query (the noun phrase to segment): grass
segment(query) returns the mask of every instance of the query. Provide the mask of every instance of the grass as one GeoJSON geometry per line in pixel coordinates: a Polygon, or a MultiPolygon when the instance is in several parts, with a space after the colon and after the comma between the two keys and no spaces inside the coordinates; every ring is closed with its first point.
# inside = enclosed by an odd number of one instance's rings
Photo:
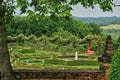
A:
{"type": "Polygon", "coordinates": [[[116,25],[118,24],[114,25],[110,25],[101,27],[101,28],[106,29],[120,29],[120,25],[116,25]]]}
{"type": "Polygon", "coordinates": [[[58,54],[58,52],[49,51],[41,50],[35,50],[35,54],[58,54]]]}
{"type": "MultiPolygon", "coordinates": [[[[73,62],[75,61],[71,62],[70,61],[74,60],[75,54],[76,53],[66,53],[66,55],[63,54],[59,52],[48,51],[42,50],[35,50],[35,52],[33,53],[18,53],[16,54],[16,52],[11,54],[10,54],[12,59],[11,62],[14,70],[15,69],[32,69],[37,70],[35,69],[40,70],[72,70],[87,69],[99,69],[99,65],[98,64],[94,65],[72,65],[70,64],[75,63],[73,62]],[[70,65],[67,65],[66,62],[67,61],[63,60],[67,58],[72,60],[69,61],[69,63],[70,65]],[[54,64],[49,64],[45,62],[47,60],[51,63],[49,60],[52,60],[53,58],[53,62],[54,64]],[[20,58],[15,58],[14,60],[13,56],[16,55],[19,57],[20,58]],[[54,61],[54,60],[58,59],[59,59],[57,63],[57,61],[54,61]],[[65,64],[62,63],[64,63],[65,61],[65,64]]],[[[80,54],[78,52],[79,58],[87,58],[88,60],[89,56],[88,55],[80,54]]],[[[16,49],[15,46],[12,46],[14,47],[13,51],[18,49],[18,52],[20,48],[21,49],[23,48],[18,46],[16,49]]],[[[81,64],[79,61],[77,62],[81,64]]],[[[11,45],[10,48],[12,48],[12,47],[11,45]]],[[[90,59],[93,60],[95,59],[90,59]]]]}
{"type": "Polygon", "coordinates": [[[41,66],[35,65],[15,65],[14,64],[13,69],[26,69],[39,70],[92,70],[99,69],[99,65],[89,66],[90,65],[84,66],[71,66],[57,65],[45,65],[41,66]]]}
{"type": "Polygon", "coordinates": [[[102,34],[107,35],[111,35],[113,40],[117,40],[119,36],[118,34],[120,34],[120,25],[108,25],[110,26],[106,26],[100,27],[104,30],[102,30],[102,34]]]}

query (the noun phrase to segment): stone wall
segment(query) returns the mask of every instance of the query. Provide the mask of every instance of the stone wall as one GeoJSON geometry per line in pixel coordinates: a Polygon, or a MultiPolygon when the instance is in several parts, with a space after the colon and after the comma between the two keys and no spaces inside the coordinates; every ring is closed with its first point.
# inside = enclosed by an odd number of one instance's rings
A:
{"type": "Polygon", "coordinates": [[[104,77],[104,73],[102,71],[98,70],[78,70],[74,71],[76,70],[72,71],[67,71],[69,70],[65,71],[65,70],[60,71],[62,70],[51,71],[47,71],[33,70],[15,70],[14,72],[17,79],[27,80],[31,79],[30,80],[36,79],[34,80],[45,80],[43,79],[47,80],[45,79],[50,80],[105,80],[104,77]]]}

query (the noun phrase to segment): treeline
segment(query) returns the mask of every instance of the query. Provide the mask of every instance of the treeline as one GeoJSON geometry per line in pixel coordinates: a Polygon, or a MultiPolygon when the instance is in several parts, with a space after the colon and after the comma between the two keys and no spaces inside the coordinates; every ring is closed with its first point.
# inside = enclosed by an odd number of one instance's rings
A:
{"type": "Polygon", "coordinates": [[[98,25],[101,26],[105,26],[113,24],[120,24],[120,17],[100,17],[96,18],[92,17],[77,17],[73,16],[72,18],[76,20],[79,20],[84,22],[85,23],[89,23],[94,22],[98,25]]]}
{"type": "Polygon", "coordinates": [[[70,17],[69,19],[63,18],[51,19],[50,17],[46,17],[42,18],[42,16],[39,20],[29,21],[27,17],[15,17],[14,19],[14,23],[13,21],[12,25],[6,25],[7,29],[7,35],[10,36],[16,36],[22,33],[23,34],[27,36],[32,35],[34,35],[38,37],[44,35],[48,36],[49,37],[56,36],[56,35],[64,37],[62,38],[67,38],[71,36],[69,35],[73,35],[79,38],[83,38],[88,35],[99,35],[101,34],[101,30],[99,26],[94,23],[84,23],[80,21],[71,19],[70,17]]]}

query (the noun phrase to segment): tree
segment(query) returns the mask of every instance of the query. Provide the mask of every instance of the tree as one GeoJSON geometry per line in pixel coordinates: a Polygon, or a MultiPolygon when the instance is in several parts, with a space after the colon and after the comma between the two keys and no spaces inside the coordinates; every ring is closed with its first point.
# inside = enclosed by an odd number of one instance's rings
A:
{"type": "Polygon", "coordinates": [[[80,3],[85,7],[94,7],[94,5],[99,4],[100,8],[104,10],[102,11],[108,11],[112,10],[113,0],[0,0],[0,59],[1,75],[1,80],[15,80],[13,74],[12,67],[11,69],[9,54],[7,44],[7,37],[6,32],[5,28],[6,29],[5,25],[6,23],[10,23],[11,20],[15,11],[16,6],[20,8],[21,14],[24,13],[28,13],[30,19],[34,19],[33,18],[38,20],[40,17],[41,16],[51,16],[51,18],[61,17],[65,17],[67,18],[71,15],[70,13],[71,9],[72,9],[70,5],[77,5],[75,4],[80,3]],[[32,7],[32,11],[31,9],[30,7],[32,7]]]}
{"type": "Polygon", "coordinates": [[[110,69],[110,80],[119,80],[120,78],[120,47],[119,47],[112,59],[112,61],[110,69]]]}
{"type": "Polygon", "coordinates": [[[90,23],[88,24],[88,28],[92,28],[91,29],[90,31],[95,35],[96,34],[97,35],[101,33],[101,31],[100,26],[99,26],[94,23],[90,23]]]}
{"type": "Polygon", "coordinates": [[[14,8],[15,8],[13,4],[12,6],[13,1],[12,0],[4,2],[3,0],[0,0],[0,67],[1,71],[0,69],[1,73],[1,80],[14,80],[15,78],[14,79],[12,68],[10,62],[10,58],[8,52],[7,42],[7,38],[5,24],[10,22],[10,20],[13,16],[14,8]]]}

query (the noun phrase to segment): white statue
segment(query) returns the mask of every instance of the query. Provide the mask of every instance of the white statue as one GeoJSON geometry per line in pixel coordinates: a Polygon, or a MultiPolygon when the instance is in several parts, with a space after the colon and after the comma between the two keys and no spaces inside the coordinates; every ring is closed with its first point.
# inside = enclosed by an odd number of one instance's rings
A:
{"type": "Polygon", "coordinates": [[[76,50],[75,55],[75,60],[78,60],[78,54],[76,50]]]}

